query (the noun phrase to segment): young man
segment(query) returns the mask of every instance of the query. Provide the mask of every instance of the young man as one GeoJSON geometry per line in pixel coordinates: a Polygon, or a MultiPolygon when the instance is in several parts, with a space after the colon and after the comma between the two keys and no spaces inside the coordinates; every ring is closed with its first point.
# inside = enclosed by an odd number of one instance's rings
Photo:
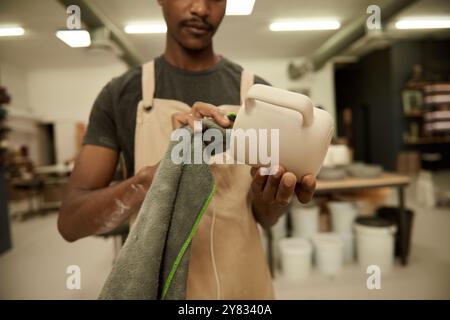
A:
{"type": "MultiPolygon", "coordinates": [[[[213,52],[212,39],[225,14],[226,0],[159,0],[168,29],[165,53],[143,67],[132,69],[104,86],[93,107],[83,148],[77,160],[59,216],[58,227],[61,234],[69,242],[91,235],[104,233],[112,230],[133,216],[138,211],[169,141],[170,133],[173,129],[207,116],[212,118],[226,128],[232,124],[217,105],[239,105],[246,92],[253,82],[265,83],[262,79],[253,77],[236,64],[213,52]],[[119,157],[119,153],[123,153],[129,178],[120,183],[110,186],[119,157]]],[[[273,299],[271,279],[255,222],[266,228],[270,228],[284,212],[294,193],[301,202],[309,202],[315,189],[315,180],[313,176],[306,176],[298,183],[294,175],[280,167],[275,175],[267,176],[261,175],[257,169],[242,165],[215,165],[212,169],[218,191],[203,218],[192,244],[187,289],[187,299],[273,299]]]]}

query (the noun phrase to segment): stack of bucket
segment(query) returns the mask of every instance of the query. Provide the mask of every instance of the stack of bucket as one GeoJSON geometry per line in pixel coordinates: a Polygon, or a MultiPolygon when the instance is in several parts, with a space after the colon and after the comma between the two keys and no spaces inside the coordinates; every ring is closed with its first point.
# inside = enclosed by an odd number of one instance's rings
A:
{"type": "Polygon", "coordinates": [[[292,224],[292,238],[281,239],[278,244],[280,250],[281,266],[285,277],[290,280],[301,280],[308,277],[311,271],[313,248],[311,242],[312,237],[318,233],[319,225],[319,207],[312,205],[306,206],[299,203],[297,199],[294,199],[291,204],[290,209],[290,216],[292,224]]]}
{"type": "Polygon", "coordinates": [[[339,234],[330,232],[326,233],[319,232],[319,218],[320,210],[318,206],[312,205],[304,206],[294,200],[290,208],[291,219],[292,223],[292,232],[293,238],[282,239],[279,243],[281,255],[282,267],[284,276],[291,280],[298,280],[305,279],[310,273],[312,263],[314,259],[320,272],[333,277],[341,271],[344,257],[344,243],[343,239],[339,234]]]}
{"type": "Polygon", "coordinates": [[[327,204],[330,212],[332,227],[333,232],[340,236],[343,242],[344,258],[344,263],[350,263],[354,261],[354,235],[353,231],[354,227],[354,222],[358,214],[357,208],[355,206],[353,202],[341,201],[331,201],[327,204]]]}
{"type": "MultiPolygon", "coordinates": [[[[358,211],[354,203],[345,201],[332,201],[328,203],[331,219],[331,232],[319,232],[319,218],[320,210],[318,206],[314,205],[305,206],[294,200],[290,208],[290,214],[292,225],[292,238],[285,238],[277,235],[274,240],[278,243],[279,256],[284,277],[290,280],[302,280],[309,276],[313,261],[321,273],[332,277],[338,275],[342,270],[344,264],[351,263],[355,260],[355,251],[361,267],[365,270],[371,265],[377,265],[384,274],[392,270],[394,255],[394,235],[397,227],[391,222],[375,217],[357,217],[358,211]]],[[[281,223],[286,226],[286,220],[281,223]]]]}

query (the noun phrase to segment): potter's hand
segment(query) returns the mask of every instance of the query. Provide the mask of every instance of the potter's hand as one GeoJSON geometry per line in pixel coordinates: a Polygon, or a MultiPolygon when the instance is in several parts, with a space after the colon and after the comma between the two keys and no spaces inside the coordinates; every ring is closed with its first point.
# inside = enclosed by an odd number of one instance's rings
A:
{"type": "Polygon", "coordinates": [[[142,201],[145,196],[152,183],[155,176],[157,170],[159,166],[159,161],[156,165],[152,166],[146,166],[140,169],[135,176],[133,181],[132,188],[137,188],[136,191],[141,191],[141,195],[143,196],[142,201]]]}
{"type": "Polygon", "coordinates": [[[194,128],[194,121],[198,121],[205,117],[209,117],[219,125],[226,128],[232,124],[228,117],[221,113],[217,107],[213,105],[200,102],[196,102],[192,107],[190,113],[177,113],[173,114],[172,119],[172,125],[173,129],[179,128],[185,125],[188,125],[194,128]]]}
{"type": "Polygon", "coordinates": [[[281,165],[274,175],[262,175],[259,168],[252,168],[251,172],[253,179],[251,186],[251,190],[253,195],[253,206],[255,217],[262,226],[267,228],[275,224],[279,217],[286,211],[286,207],[295,195],[301,203],[306,203],[311,200],[315,190],[316,184],[315,178],[311,175],[305,175],[299,183],[296,177],[292,172],[287,172],[281,165]]]}

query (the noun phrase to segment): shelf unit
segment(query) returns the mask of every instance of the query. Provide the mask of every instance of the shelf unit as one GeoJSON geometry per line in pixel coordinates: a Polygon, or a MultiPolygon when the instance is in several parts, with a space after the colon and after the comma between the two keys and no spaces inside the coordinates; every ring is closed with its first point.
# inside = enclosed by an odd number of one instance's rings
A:
{"type": "Polygon", "coordinates": [[[438,137],[422,137],[415,139],[406,139],[404,142],[409,145],[416,145],[435,144],[441,144],[450,143],[450,136],[444,136],[440,137],[436,136],[438,137]]]}
{"type": "Polygon", "coordinates": [[[427,112],[424,110],[413,110],[415,111],[404,112],[404,116],[408,118],[418,118],[423,117],[423,115],[427,112]]]}

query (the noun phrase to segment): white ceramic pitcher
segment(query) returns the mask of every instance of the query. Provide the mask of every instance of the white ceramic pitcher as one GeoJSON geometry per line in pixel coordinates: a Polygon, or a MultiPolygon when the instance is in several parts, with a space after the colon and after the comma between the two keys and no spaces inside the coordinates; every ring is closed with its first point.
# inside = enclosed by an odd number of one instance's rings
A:
{"type": "MultiPolygon", "coordinates": [[[[232,156],[236,161],[254,166],[260,166],[267,167],[280,164],[287,170],[294,173],[300,179],[307,174],[317,175],[319,171],[326,154],[334,132],[334,121],[328,112],[314,107],[310,98],[304,95],[260,84],[256,84],[249,89],[244,106],[240,108],[234,123],[231,139],[230,151],[232,156]],[[238,136],[250,129],[256,129],[256,131],[278,129],[279,135],[279,163],[266,164],[261,159],[259,150],[262,146],[258,141],[258,151],[256,164],[248,157],[251,150],[249,142],[245,146],[246,153],[237,152],[238,136]]],[[[272,153],[271,144],[269,141],[265,147],[267,156],[272,153]]]]}

